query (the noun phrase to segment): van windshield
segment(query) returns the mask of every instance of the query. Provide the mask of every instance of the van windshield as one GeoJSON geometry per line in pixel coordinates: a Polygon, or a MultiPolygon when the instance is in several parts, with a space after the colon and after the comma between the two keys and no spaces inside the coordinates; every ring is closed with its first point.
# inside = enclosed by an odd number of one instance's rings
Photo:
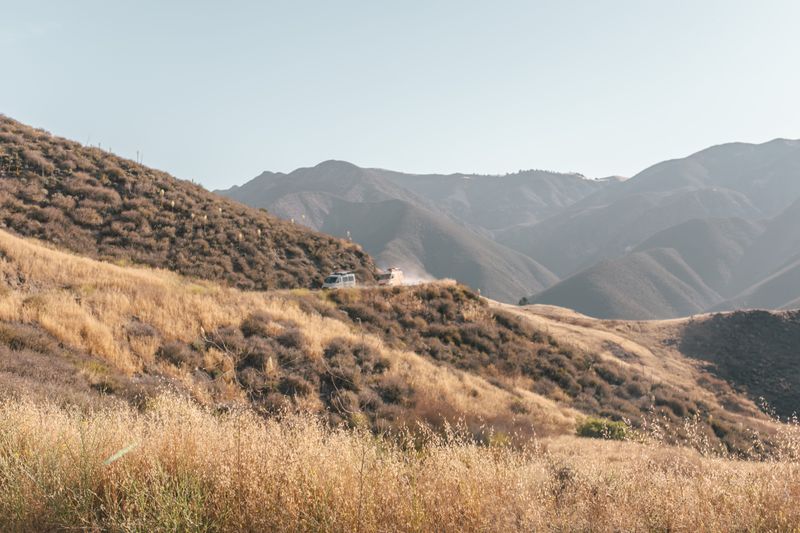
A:
{"type": "Polygon", "coordinates": [[[330,276],[326,278],[325,278],[324,282],[330,284],[339,282],[340,278],[337,276],[330,276]]]}

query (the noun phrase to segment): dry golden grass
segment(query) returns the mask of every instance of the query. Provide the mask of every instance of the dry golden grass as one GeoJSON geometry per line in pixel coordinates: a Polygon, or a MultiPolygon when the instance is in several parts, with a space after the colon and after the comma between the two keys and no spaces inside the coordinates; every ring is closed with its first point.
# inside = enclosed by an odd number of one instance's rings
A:
{"type": "Polygon", "coordinates": [[[705,458],[690,450],[619,442],[602,442],[563,437],[518,449],[482,446],[456,435],[423,439],[384,439],[359,431],[327,429],[312,418],[293,416],[265,421],[245,411],[216,415],[185,401],[162,396],[141,414],[125,408],[101,411],[88,416],[44,405],[17,401],[0,404],[0,528],[4,531],[60,530],[75,529],[125,531],[529,531],[536,530],[655,531],[788,531],[800,528],[800,465],[795,461],[747,462],[705,458]]]}
{"type": "Polygon", "coordinates": [[[279,298],[272,298],[263,293],[239,291],[209,282],[188,279],[167,271],[141,268],[122,267],[60,252],[0,231],[0,273],[7,280],[24,280],[18,290],[7,290],[0,302],[0,320],[36,322],[65,343],[106,359],[124,369],[139,370],[144,362],[152,362],[156,346],[131,345],[124,329],[133,317],[156,328],[170,339],[188,341],[195,339],[203,329],[211,330],[219,326],[238,323],[255,310],[267,311],[278,317],[296,321],[305,325],[311,350],[321,354],[322,346],[332,338],[352,335],[351,330],[339,322],[301,312],[295,303],[279,298]]]}
{"type": "MultiPolygon", "coordinates": [[[[301,310],[291,293],[271,293],[242,291],[199,280],[192,280],[167,271],[119,266],[69,254],[0,231],[0,320],[37,324],[68,346],[101,358],[127,373],[138,372],[149,365],[184,382],[192,390],[190,370],[179,370],[156,360],[156,352],[162,342],[176,339],[190,344],[202,334],[222,326],[237,326],[253,312],[265,312],[276,319],[296,323],[305,338],[309,357],[321,357],[324,347],[334,339],[341,338],[368,343],[393,362],[390,373],[413,387],[417,395],[416,407],[408,412],[404,422],[412,424],[419,420],[438,424],[446,419],[468,418],[474,426],[505,421],[508,428],[527,428],[524,432],[543,434],[572,431],[577,412],[524,389],[508,390],[501,389],[478,377],[433,363],[411,352],[387,348],[379,338],[357,330],[353,325],[301,310]],[[161,339],[128,335],[127,329],[133,319],[159,330],[161,339]],[[525,414],[513,413],[509,408],[516,403],[525,405],[525,414]]],[[[224,401],[245,401],[244,392],[230,383],[224,401]]],[[[300,408],[319,411],[318,401],[306,398],[300,408]]],[[[204,391],[194,390],[196,399],[210,403],[204,391]]]]}
{"type": "Polygon", "coordinates": [[[677,340],[681,336],[680,328],[690,319],[675,319],[655,321],[636,321],[604,320],[588,317],[567,309],[543,305],[517,307],[504,304],[495,304],[510,312],[524,317],[538,328],[558,338],[560,342],[580,350],[591,352],[625,367],[640,371],[650,379],[696,395],[706,404],[724,410],[723,403],[735,405],[735,410],[728,413],[740,423],[766,433],[772,425],[771,421],[765,419],[759,406],[745,395],[735,394],[726,386],[721,388],[709,386],[710,377],[706,367],[680,353],[677,340]]]}

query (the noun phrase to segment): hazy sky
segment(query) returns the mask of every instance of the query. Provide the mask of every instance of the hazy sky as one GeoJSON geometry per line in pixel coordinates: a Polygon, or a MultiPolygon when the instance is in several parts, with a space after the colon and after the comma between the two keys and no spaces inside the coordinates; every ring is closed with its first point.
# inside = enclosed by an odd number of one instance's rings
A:
{"type": "Polygon", "coordinates": [[[265,170],[287,171],[335,157],[359,164],[415,172],[504,172],[535,168],[582,172],[588,176],[631,175],[655,162],[728,141],[762,142],[777,137],[800,138],[800,1],[646,1],[411,1],[160,2],[0,0],[0,112],[63,136],[94,144],[131,158],[141,149],[145,163],[214,188],[240,183],[265,170]]]}

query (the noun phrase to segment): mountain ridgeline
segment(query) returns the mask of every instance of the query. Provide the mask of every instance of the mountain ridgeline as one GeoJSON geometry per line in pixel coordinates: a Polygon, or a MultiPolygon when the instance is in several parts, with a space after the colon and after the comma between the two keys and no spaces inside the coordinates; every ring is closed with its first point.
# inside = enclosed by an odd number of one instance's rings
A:
{"type": "Polygon", "coordinates": [[[684,158],[659,163],[630,178],[591,180],[579,175],[530,170],[503,176],[484,176],[471,174],[417,175],[361,167],[333,160],[286,174],[266,172],[243,185],[220,193],[314,228],[361,243],[381,264],[399,266],[434,277],[453,277],[500,301],[560,305],[600,318],[652,319],[677,317],[710,311],[757,307],[790,308],[800,303],[800,239],[795,228],[800,227],[800,141],[778,139],[762,144],[733,143],[715,146],[684,158]]]}
{"type": "Polygon", "coordinates": [[[314,231],[218,196],[196,185],[93,147],[86,147],[0,115],[0,225],[21,235],[34,237],[88,256],[120,262],[130,262],[174,270],[187,275],[219,281],[244,289],[269,289],[319,286],[327,272],[341,268],[354,270],[365,280],[373,280],[374,266],[371,259],[358,245],[314,231]]]}
{"type": "Polygon", "coordinates": [[[594,181],[575,174],[559,174],[542,171],[527,171],[504,176],[462,174],[446,175],[413,175],[378,169],[365,169],[342,161],[326,161],[314,167],[298,169],[288,174],[265,172],[244,185],[218,192],[231,198],[334,235],[353,238],[383,266],[399,266],[421,278],[455,278],[481,291],[485,295],[506,302],[515,302],[532,288],[543,289],[558,281],[558,277],[533,258],[510,248],[497,241],[494,235],[510,226],[532,225],[602,188],[613,185],[612,181],[594,181]]]}
{"type": "MultiPolygon", "coordinates": [[[[781,309],[796,307],[800,298],[800,243],[796,229],[800,226],[800,142],[780,139],[758,145],[735,143],[711,148],[685,158],[655,165],[617,187],[586,199],[534,228],[522,240],[520,232],[513,236],[518,248],[540,259],[543,264],[564,279],[559,284],[524,299],[522,303],[544,303],[570,306],[582,312],[599,317],[649,319],[668,318],[716,310],[730,310],[755,307],[781,309]]],[[[504,243],[514,246],[507,233],[504,243]]]]}
{"type": "MultiPolygon", "coordinates": [[[[718,449],[742,457],[760,457],[779,446],[775,422],[760,410],[756,399],[763,396],[783,417],[797,410],[798,396],[790,375],[800,324],[797,313],[725,313],[661,322],[605,321],[541,304],[524,308],[492,301],[462,284],[443,280],[407,287],[363,287],[338,291],[271,290],[317,286],[328,269],[351,268],[368,282],[373,279],[374,263],[357,244],[318,233],[317,229],[353,238],[393,265],[408,261],[422,272],[465,279],[505,297],[534,284],[544,289],[539,296],[599,315],[677,315],[740,300],[790,302],[797,300],[796,200],[747,191],[755,199],[744,201],[742,190],[722,194],[755,216],[689,218],[672,213],[671,222],[617,254],[601,254],[592,266],[559,282],[558,257],[542,257],[541,263],[498,242],[515,230],[575,224],[608,208],[648,193],[622,180],[589,181],[580,176],[533,172],[509,176],[408,176],[332,162],[286,175],[269,175],[233,192],[255,199],[262,188],[296,220],[284,220],[97,149],[85,147],[3,118],[0,143],[0,294],[4,296],[0,328],[0,397],[53,395],[66,404],[95,407],[117,403],[140,405],[168,389],[213,408],[248,405],[263,414],[296,410],[316,413],[335,425],[359,425],[384,433],[420,425],[438,431],[461,419],[476,438],[490,443],[495,429],[508,436],[567,435],[587,416],[630,422],[632,429],[645,432],[655,417],[672,428],[661,436],[668,442],[691,444],[698,435],[718,449]],[[482,196],[504,205],[506,219],[489,225],[482,196]],[[758,253],[769,253],[769,261],[756,261],[758,253]]],[[[686,199],[713,197],[718,191],[685,178],[686,190],[659,192],[646,203],[665,215],[686,199]]],[[[776,187],[787,177],[768,165],[776,187]]]]}

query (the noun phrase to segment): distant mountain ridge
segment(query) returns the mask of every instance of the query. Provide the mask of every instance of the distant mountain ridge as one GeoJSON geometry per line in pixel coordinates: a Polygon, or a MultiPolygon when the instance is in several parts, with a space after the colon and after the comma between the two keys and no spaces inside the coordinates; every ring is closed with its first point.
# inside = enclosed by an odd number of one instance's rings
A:
{"type": "Polygon", "coordinates": [[[730,143],[710,147],[683,158],[660,162],[627,179],[615,176],[592,181],[580,175],[531,170],[496,177],[461,173],[445,175],[415,175],[379,169],[366,169],[337,160],[285,174],[265,173],[245,184],[220,193],[302,224],[359,242],[383,264],[398,264],[439,277],[454,277],[504,302],[543,303],[568,307],[599,318],[669,318],[712,310],[759,306],[785,308],[800,300],[800,290],[793,283],[800,278],[800,151],[800,140],[777,139],[760,144],[730,143]]]}
{"type": "Polygon", "coordinates": [[[543,289],[558,281],[557,277],[534,259],[504,246],[493,239],[497,225],[533,223],[603,187],[614,185],[596,182],[574,174],[558,174],[542,171],[528,171],[502,176],[489,176],[462,174],[444,175],[413,175],[379,169],[366,169],[341,161],[326,161],[314,167],[297,169],[289,174],[266,172],[241,186],[217,192],[252,206],[265,208],[280,216],[339,237],[350,238],[359,243],[384,266],[393,265],[408,269],[421,276],[453,277],[501,301],[516,302],[527,286],[543,289]],[[492,224],[492,213],[502,213],[502,217],[495,216],[496,223],[492,224]]]}
{"type": "Polygon", "coordinates": [[[542,258],[543,264],[565,279],[555,286],[523,299],[522,303],[574,304],[575,310],[606,318],[670,318],[689,313],[757,307],[784,309],[800,303],[800,236],[800,141],[778,139],[761,144],[734,143],[716,146],[684,158],[656,164],[616,187],[585,199],[527,232],[527,242],[517,234],[501,241],[520,250],[510,238],[524,242],[523,253],[542,258]],[[641,253],[650,254],[655,247],[673,250],[689,268],[681,274],[665,273],[645,265],[641,253]],[[679,285],[693,285],[699,279],[705,289],[691,294],[676,289],[679,285]],[[614,273],[607,261],[628,274],[627,280],[614,273]],[[569,240],[578,245],[563,247],[559,244],[569,240]]]}

